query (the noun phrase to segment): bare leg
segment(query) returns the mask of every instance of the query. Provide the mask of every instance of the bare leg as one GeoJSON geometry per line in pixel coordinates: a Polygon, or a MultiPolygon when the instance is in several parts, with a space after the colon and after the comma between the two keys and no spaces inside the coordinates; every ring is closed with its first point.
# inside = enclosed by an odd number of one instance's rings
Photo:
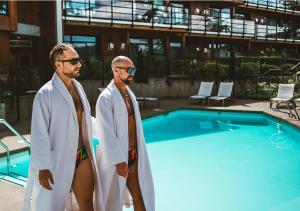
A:
{"type": "Polygon", "coordinates": [[[142,194],[140,188],[138,176],[138,160],[136,160],[134,164],[129,168],[130,172],[126,183],[128,189],[132,197],[133,201],[134,211],[146,211],[142,196],[142,194]]]}
{"type": "Polygon", "coordinates": [[[76,169],[74,175],[72,185],[72,189],[74,193],[78,203],[80,211],[92,211],[94,210],[93,206],[93,202],[94,182],[94,177],[92,165],[90,160],[86,158],[86,160],[81,161],[79,165],[76,169]]]}

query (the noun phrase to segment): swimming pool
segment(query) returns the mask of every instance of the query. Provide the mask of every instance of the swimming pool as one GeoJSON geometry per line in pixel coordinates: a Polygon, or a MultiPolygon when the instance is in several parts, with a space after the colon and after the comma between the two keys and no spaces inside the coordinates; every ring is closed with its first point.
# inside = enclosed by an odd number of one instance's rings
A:
{"type": "Polygon", "coordinates": [[[156,194],[156,211],[163,211],[169,210],[176,211],[196,211],[200,210],[209,211],[263,211],[267,210],[278,211],[295,211],[300,209],[300,130],[267,115],[261,113],[227,112],[200,110],[178,110],[161,115],[149,118],[143,120],[143,124],[154,181],[156,194]]]}

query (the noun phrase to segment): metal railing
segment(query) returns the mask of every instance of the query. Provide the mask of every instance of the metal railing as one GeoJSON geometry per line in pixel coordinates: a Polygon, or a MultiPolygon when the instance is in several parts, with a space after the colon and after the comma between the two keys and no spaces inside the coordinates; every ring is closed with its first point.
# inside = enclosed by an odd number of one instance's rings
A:
{"type": "MultiPolygon", "coordinates": [[[[261,24],[251,20],[234,19],[221,17],[220,15],[216,17],[205,14],[191,14],[190,9],[184,8],[182,4],[171,3],[165,6],[146,2],[142,3],[133,1],[120,1],[122,2],[106,1],[94,3],[89,0],[84,2],[80,1],[66,0],[63,5],[64,20],[69,20],[106,23],[111,24],[124,24],[132,26],[138,26],[159,27],[164,28],[185,30],[191,33],[211,34],[233,36],[250,37],[258,39],[291,41],[300,40],[300,35],[295,23],[289,26],[282,26],[278,24],[274,26],[272,25],[261,24]]],[[[247,1],[247,4],[253,3],[255,1],[247,1]]],[[[273,5],[268,3],[270,7],[273,5]]]]}
{"type": "Polygon", "coordinates": [[[300,3],[298,0],[294,1],[296,0],[244,0],[245,5],[248,6],[254,6],[258,8],[261,8],[272,9],[280,11],[296,13],[300,13],[300,3]]]}
{"type": "MultiPolygon", "coordinates": [[[[4,125],[20,139],[18,140],[21,140],[28,148],[30,147],[30,143],[20,134],[5,120],[4,119],[0,119],[0,124],[3,125],[4,125]]],[[[1,140],[0,139],[0,144],[5,150],[7,158],[6,157],[7,161],[7,175],[10,175],[10,151],[7,145],[1,140]]],[[[29,152],[30,154],[30,151],[29,152]]]]}

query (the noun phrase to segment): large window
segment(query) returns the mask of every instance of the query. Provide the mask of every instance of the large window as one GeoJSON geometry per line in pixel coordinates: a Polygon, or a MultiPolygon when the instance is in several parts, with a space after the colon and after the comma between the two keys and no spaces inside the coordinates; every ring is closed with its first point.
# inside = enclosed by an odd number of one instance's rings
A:
{"type": "Polygon", "coordinates": [[[130,44],[131,48],[138,50],[140,50],[138,49],[142,50],[143,55],[147,55],[149,52],[149,40],[147,39],[130,39],[130,44]]]}
{"type": "Polygon", "coordinates": [[[0,15],[7,15],[8,13],[8,1],[6,0],[0,0],[0,15]]]}
{"type": "Polygon", "coordinates": [[[85,36],[81,36],[65,35],[64,38],[64,42],[67,43],[72,44],[80,56],[81,57],[83,58],[94,57],[96,56],[96,37],[85,36]]]}
{"type": "Polygon", "coordinates": [[[142,38],[144,39],[137,38],[134,38],[130,39],[130,48],[129,55],[134,61],[136,65],[142,61],[144,62],[144,67],[146,71],[148,71],[149,76],[152,77],[160,77],[165,75],[165,72],[167,68],[167,63],[166,58],[164,54],[164,40],[162,39],[150,39],[142,38]],[[139,52],[143,52],[140,55],[139,52]],[[139,62],[137,61],[140,60],[139,62]]]}
{"type": "Polygon", "coordinates": [[[152,40],[153,46],[153,54],[156,55],[164,55],[164,43],[162,39],[154,39],[152,40]]]}

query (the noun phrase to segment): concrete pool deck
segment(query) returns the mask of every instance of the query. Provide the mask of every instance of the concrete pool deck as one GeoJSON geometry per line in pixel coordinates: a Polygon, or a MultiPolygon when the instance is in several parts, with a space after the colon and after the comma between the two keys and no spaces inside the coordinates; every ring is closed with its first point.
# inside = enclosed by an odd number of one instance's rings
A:
{"type": "MultiPolygon", "coordinates": [[[[172,110],[181,108],[202,109],[234,110],[239,111],[254,111],[263,112],[284,120],[300,128],[300,121],[289,117],[288,114],[272,110],[269,107],[269,101],[245,100],[238,100],[236,99],[232,102],[227,102],[226,106],[220,106],[220,104],[212,104],[209,106],[203,106],[202,102],[198,102],[188,103],[188,99],[161,99],[158,105],[153,106],[147,105],[142,107],[141,110],[142,117],[146,117],[158,114],[172,110]]],[[[2,181],[0,181],[0,211],[16,211],[22,209],[22,204],[25,190],[23,187],[2,181]]],[[[24,148],[25,145],[20,142],[17,138],[7,131],[2,130],[0,133],[0,137],[7,143],[10,149],[17,149],[24,148]]],[[[18,133],[24,134],[26,139],[30,140],[30,120],[29,120],[12,125],[20,132],[18,133]]],[[[298,107],[297,110],[300,115],[300,107],[298,107]]],[[[1,147],[0,153],[5,153],[1,147]]],[[[287,111],[284,108],[283,111],[287,111]]],[[[91,106],[92,108],[95,106],[91,106]]]]}

